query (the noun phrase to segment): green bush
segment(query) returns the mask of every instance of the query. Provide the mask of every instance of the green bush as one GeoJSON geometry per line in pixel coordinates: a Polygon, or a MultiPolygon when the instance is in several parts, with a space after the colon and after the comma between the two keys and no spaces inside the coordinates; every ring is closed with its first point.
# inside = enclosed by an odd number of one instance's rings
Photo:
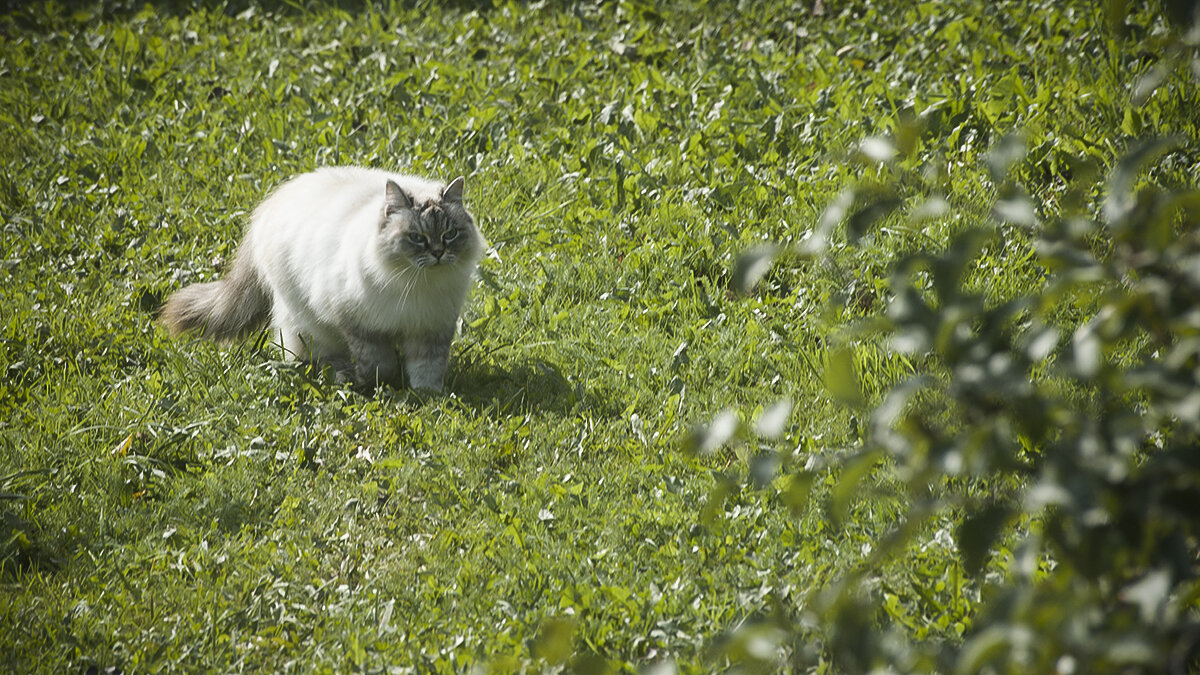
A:
{"type": "MultiPolygon", "coordinates": [[[[864,672],[883,666],[915,672],[1191,672],[1200,666],[1200,284],[1200,190],[1171,172],[1200,152],[1193,138],[1157,138],[1131,143],[1103,178],[1095,160],[1068,156],[1057,195],[1021,184],[1037,167],[1028,159],[1026,134],[1014,133],[998,141],[986,158],[997,194],[991,213],[953,235],[946,246],[899,256],[892,265],[885,308],[839,332],[823,373],[830,395],[863,411],[862,438],[831,459],[781,452],[761,442],[757,463],[770,456],[786,470],[774,483],[784,504],[801,513],[813,507],[840,524],[855,501],[890,493],[905,503],[889,535],[859,565],[798,611],[778,613],[767,622],[736,632],[726,655],[738,662],[767,664],[787,652],[798,666],[814,665],[825,653],[839,671],[864,672]],[[939,523],[951,523],[963,575],[980,601],[962,620],[961,638],[922,639],[888,587],[886,570],[922,544],[939,523]],[[859,346],[873,336],[914,365],[909,376],[866,392],[859,346]],[[1023,288],[996,288],[990,273],[998,258],[1029,257],[1023,288]],[[772,645],[816,643],[821,649],[746,650],[755,641],[772,645]]],[[[871,139],[859,153],[879,178],[848,190],[830,208],[811,241],[799,247],[757,249],[744,254],[735,272],[735,285],[750,290],[777,258],[822,261],[839,222],[851,243],[869,236],[880,224],[918,217],[922,207],[905,208],[918,199],[950,211],[935,182],[910,169],[912,140],[928,133],[924,119],[912,119],[889,139],[871,139]]],[[[1195,51],[1195,32],[1171,45],[1163,64],[1135,84],[1131,112],[1195,51]]],[[[739,432],[738,425],[720,419],[691,439],[690,449],[713,449],[739,432]]],[[[931,596],[927,613],[954,613],[931,596]]]]}

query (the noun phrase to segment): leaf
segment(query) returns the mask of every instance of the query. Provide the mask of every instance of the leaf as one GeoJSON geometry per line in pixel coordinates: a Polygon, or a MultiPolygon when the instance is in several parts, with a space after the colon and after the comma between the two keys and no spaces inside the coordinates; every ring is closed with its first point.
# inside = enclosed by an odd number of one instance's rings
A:
{"type": "Polygon", "coordinates": [[[932,335],[936,331],[940,320],[918,291],[906,280],[898,280],[892,284],[896,293],[888,304],[887,309],[888,318],[897,324],[896,332],[890,340],[890,347],[900,353],[913,355],[928,351],[932,346],[932,335]]]}
{"type": "Polygon", "coordinates": [[[1149,573],[1140,580],[1124,588],[1120,595],[1121,599],[1138,607],[1142,622],[1148,624],[1154,623],[1160,620],[1167,605],[1171,590],[1171,576],[1167,569],[1159,569],[1149,573]]]}
{"type": "Polygon", "coordinates": [[[899,207],[902,202],[899,197],[889,191],[874,193],[865,199],[866,203],[848,217],[846,227],[847,235],[851,241],[856,241],[864,236],[872,226],[889,215],[899,207]]]}
{"type": "Polygon", "coordinates": [[[1108,193],[1103,206],[1103,213],[1110,226],[1121,227],[1126,225],[1125,220],[1135,206],[1134,186],[1137,178],[1143,168],[1163,155],[1169,153],[1182,145],[1181,139],[1173,137],[1152,139],[1142,142],[1121,158],[1110,175],[1107,189],[1108,193]]]}
{"type": "Polygon", "coordinates": [[[1000,623],[984,627],[973,635],[958,652],[957,666],[954,671],[957,675],[966,675],[984,672],[985,666],[1007,651],[1014,638],[1013,634],[1014,628],[1007,624],[1000,623]]]}
{"type": "Polygon", "coordinates": [[[775,670],[780,664],[780,660],[784,653],[783,647],[789,635],[781,627],[767,623],[743,625],[735,631],[723,649],[726,656],[732,663],[757,669],[775,670]]]}
{"type": "Polygon", "coordinates": [[[565,672],[581,675],[611,675],[618,672],[616,666],[607,659],[593,652],[574,653],[566,666],[565,672]]]}
{"type": "Polygon", "coordinates": [[[755,428],[758,434],[767,438],[774,439],[781,436],[789,420],[793,406],[791,400],[784,398],[763,412],[755,422],[755,428]]]}
{"type": "Polygon", "coordinates": [[[1027,151],[1025,135],[1019,132],[1007,134],[988,152],[986,160],[994,184],[998,184],[1004,181],[1013,166],[1025,157],[1027,151]]]}
{"type": "Polygon", "coordinates": [[[774,452],[761,452],[748,458],[749,474],[755,488],[762,489],[771,484],[779,471],[780,463],[780,456],[774,452]]]}
{"type": "Polygon", "coordinates": [[[894,387],[872,413],[871,420],[874,427],[878,430],[890,429],[900,419],[909,402],[916,393],[932,384],[933,379],[926,375],[911,377],[894,387]]]}
{"type": "Polygon", "coordinates": [[[938,295],[946,302],[951,299],[961,297],[964,292],[964,283],[968,273],[974,268],[973,262],[991,236],[988,231],[981,229],[969,229],[954,237],[950,247],[943,254],[932,262],[933,283],[938,295]]]}
{"type": "Polygon", "coordinates": [[[688,454],[710,454],[714,452],[735,436],[741,427],[741,423],[735,411],[730,408],[721,413],[706,427],[694,429],[685,440],[684,451],[688,454]]]}
{"type": "Polygon", "coordinates": [[[677,370],[690,363],[690,358],[688,352],[688,343],[686,340],[681,342],[672,355],[672,369],[677,370]]]}
{"type": "Polygon", "coordinates": [[[788,479],[786,488],[781,492],[781,497],[793,517],[799,517],[804,514],[811,499],[812,490],[816,476],[811,471],[803,470],[794,474],[788,479]]]}
{"type": "Polygon", "coordinates": [[[844,522],[849,514],[850,505],[857,498],[862,496],[861,483],[870,473],[882,458],[882,452],[874,450],[860,454],[847,462],[841,474],[838,476],[831,495],[832,517],[836,522],[844,522]]]}
{"type": "Polygon", "coordinates": [[[137,33],[126,26],[120,25],[114,31],[112,37],[113,42],[126,56],[131,55],[139,51],[140,47],[140,42],[137,33]]]}
{"type": "Polygon", "coordinates": [[[1023,195],[1018,195],[1009,198],[997,201],[992,212],[992,216],[999,221],[1025,227],[1032,227],[1036,225],[1037,219],[1035,208],[1033,202],[1023,195]]]}
{"type": "Polygon", "coordinates": [[[568,618],[552,618],[543,622],[534,641],[532,650],[535,657],[543,659],[554,666],[566,662],[572,652],[572,644],[577,622],[568,618]]]}
{"type": "Polygon", "coordinates": [[[1035,513],[1050,505],[1060,505],[1069,504],[1072,498],[1070,492],[1055,481],[1047,478],[1027,489],[1023,502],[1024,511],[1035,513]]]}
{"type": "Polygon", "coordinates": [[[736,261],[732,277],[732,282],[735,290],[742,295],[748,295],[754,287],[766,273],[777,256],[779,250],[777,246],[766,244],[757,246],[739,255],[736,261]]]}
{"type": "Polygon", "coordinates": [[[865,405],[865,399],[862,392],[859,378],[853,356],[853,351],[847,347],[839,347],[830,352],[823,376],[825,386],[829,393],[839,402],[859,408],[865,405]]]}
{"type": "Polygon", "coordinates": [[[1165,63],[1159,63],[1148,72],[1139,77],[1134,87],[1132,97],[1132,102],[1135,107],[1140,107],[1145,104],[1150,97],[1165,80],[1170,71],[1165,63]]]}
{"type": "Polygon", "coordinates": [[[1026,353],[1032,362],[1039,362],[1049,357],[1057,346],[1060,340],[1060,332],[1054,326],[1041,326],[1030,331],[1026,338],[1026,353]]]}
{"type": "Polygon", "coordinates": [[[894,146],[899,155],[909,158],[916,149],[927,129],[927,119],[922,116],[915,116],[910,113],[901,114],[901,120],[894,133],[894,146]]]}
{"type": "Polygon", "coordinates": [[[834,201],[826,208],[814,229],[810,231],[800,245],[800,252],[806,255],[818,256],[824,254],[828,247],[829,238],[833,228],[844,219],[846,214],[855,203],[855,189],[847,189],[842,191],[834,201]]]}
{"type": "Polygon", "coordinates": [[[1200,40],[1200,26],[1200,8],[1194,0],[1165,0],[1162,4],[1168,19],[1180,29],[1190,31],[1184,39],[1185,44],[1196,45],[1200,40]]]}
{"type": "Polygon", "coordinates": [[[897,156],[898,151],[894,144],[887,138],[877,136],[873,136],[863,140],[859,147],[859,151],[863,156],[872,161],[878,163],[885,163],[891,160],[897,156]]]}
{"type": "Polygon", "coordinates": [[[982,571],[991,555],[991,548],[1013,514],[1012,506],[1001,503],[991,503],[966,515],[956,530],[959,551],[963,561],[964,570],[972,576],[977,575],[982,571]]]}
{"type": "Polygon", "coordinates": [[[131,446],[134,439],[134,434],[130,433],[112,450],[112,454],[119,456],[126,456],[131,446]]]}
{"type": "Polygon", "coordinates": [[[1088,323],[1076,330],[1073,337],[1073,346],[1074,366],[1076,371],[1081,377],[1088,378],[1095,377],[1100,371],[1102,360],[1102,345],[1094,323],[1088,323]]]}
{"type": "Polygon", "coordinates": [[[678,675],[678,669],[676,663],[669,658],[668,659],[653,663],[643,667],[638,671],[644,675],[678,675]]]}
{"type": "Polygon", "coordinates": [[[1161,647],[1145,637],[1137,634],[1128,634],[1120,636],[1104,645],[1105,659],[1110,663],[1116,664],[1133,665],[1137,664],[1147,668],[1151,667],[1161,661],[1161,647]]]}
{"type": "Polygon", "coordinates": [[[724,512],[724,506],[727,499],[737,491],[738,485],[735,481],[724,475],[716,475],[716,482],[711,490],[707,500],[701,509],[699,520],[702,525],[707,526],[712,525],[720,514],[724,512]]]}
{"type": "Polygon", "coordinates": [[[910,224],[915,224],[939,218],[948,213],[950,205],[948,201],[943,197],[935,195],[926,199],[919,203],[910,211],[908,220],[910,224]]]}
{"type": "Polygon", "coordinates": [[[390,599],[385,605],[381,616],[379,620],[379,632],[386,635],[395,629],[391,626],[391,618],[393,614],[395,602],[395,599],[390,599]]]}

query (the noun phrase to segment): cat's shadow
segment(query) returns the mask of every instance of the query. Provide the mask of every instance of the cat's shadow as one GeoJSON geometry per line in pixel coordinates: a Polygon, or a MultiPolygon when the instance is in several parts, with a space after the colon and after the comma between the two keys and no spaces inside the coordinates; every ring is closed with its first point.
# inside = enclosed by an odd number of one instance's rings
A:
{"type": "Polygon", "coordinates": [[[358,395],[423,406],[433,400],[452,396],[466,407],[503,416],[542,412],[560,416],[568,416],[585,413],[595,417],[611,417],[621,414],[612,396],[598,390],[576,377],[565,375],[559,367],[545,358],[453,358],[441,393],[410,389],[406,383],[392,383],[376,389],[336,383],[332,367],[286,359],[274,345],[270,345],[264,332],[255,342],[246,344],[249,353],[258,353],[271,377],[278,377],[287,372],[320,388],[343,389],[358,395]]]}
{"type": "Polygon", "coordinates": [[[562,416],[574,415],[586,411],[593,415],[604,417],[618,414],[608,397],[590,389],[578,379],[564,375],[556,365],[543,359],[519,359],[500,365],[494,362],[466,362],[453,365],[447,379],[445,391],[452,394],[466,406],[505,415],[544,412],[562,416]]]}

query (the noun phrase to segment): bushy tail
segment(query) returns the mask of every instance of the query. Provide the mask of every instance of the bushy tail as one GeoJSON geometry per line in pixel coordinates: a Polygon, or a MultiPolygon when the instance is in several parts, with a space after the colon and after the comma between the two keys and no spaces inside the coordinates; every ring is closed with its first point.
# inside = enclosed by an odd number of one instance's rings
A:
{"type": "Polygon", "coordinates": [[[243,251],[239,251],[228,274],[223,279],[213,282],[189,285],[170,295],[160,314],[160,320],[173,335],[197,330],[205,337],[219,341],[240,337],[259,327],[267,318],[271,306],[270,299],[248,255],[243,251]]]}

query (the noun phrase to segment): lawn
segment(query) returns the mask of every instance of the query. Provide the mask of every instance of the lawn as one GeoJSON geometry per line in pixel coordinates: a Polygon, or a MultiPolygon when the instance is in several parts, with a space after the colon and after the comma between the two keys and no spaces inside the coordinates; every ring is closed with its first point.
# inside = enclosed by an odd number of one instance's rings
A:
{"type": "Polygon", "coordinates": [[[1189,145],[1151,168],[1156,184],[1193,189],[1200,171],[1200,70],[1169,48],[1172,29],[1153,7],[1128,14],[1091,2],[605,2],[391,2],[387,4],[36,2],[0,13],[0,368],[0,661],[16,672],[278,671],[444,672],[718,670],[743,662],[802,672],[855,670],[834,654],[861,626],[827,622],[828,595],[855,569],[877,618],[916,644],[958,645],[971,631],[988,584],[1006,573],[1006,538],[979,574],[962,566],[953,508],[921,522],[910,543],[880,562],[873,558],[911,501],[888,462],[845,489],[837,463],[863,445],[869,408],[900,380],[938,365],[906,354],[879,332],[858,328],[889,305],[891,265],[910,253],[940,250],[999,211],[1007,245],[983,251],[964,282],[996,304],[1046,283],[1028,227],[1068,208],[1099,210],[1104,178],[1139,138],[1177,134],[1189,145]],[[465,200],[490,244],[456,341],[444,396],[389,389],[366,397],[289,361],[259,338],[229,346],[169,337],[154,319],[164,297],[185,284],[219,277],[255,204],[290,175],[336,163],[376,166],[443,179],[466,175],[465,200]],[[880,209],[841,225],[851,191],[883,195],[880,209]],[[1006,162],[1003,151],[1019,131],[1023,150],[1006,162]],[[1099,177],[1089,192],[1073,182],[1087,170],[1099,177]],[[790,250],[767,269],[755,255],[790,250]],[[817,476],[800,496],[793,475],[817,476]]]}

